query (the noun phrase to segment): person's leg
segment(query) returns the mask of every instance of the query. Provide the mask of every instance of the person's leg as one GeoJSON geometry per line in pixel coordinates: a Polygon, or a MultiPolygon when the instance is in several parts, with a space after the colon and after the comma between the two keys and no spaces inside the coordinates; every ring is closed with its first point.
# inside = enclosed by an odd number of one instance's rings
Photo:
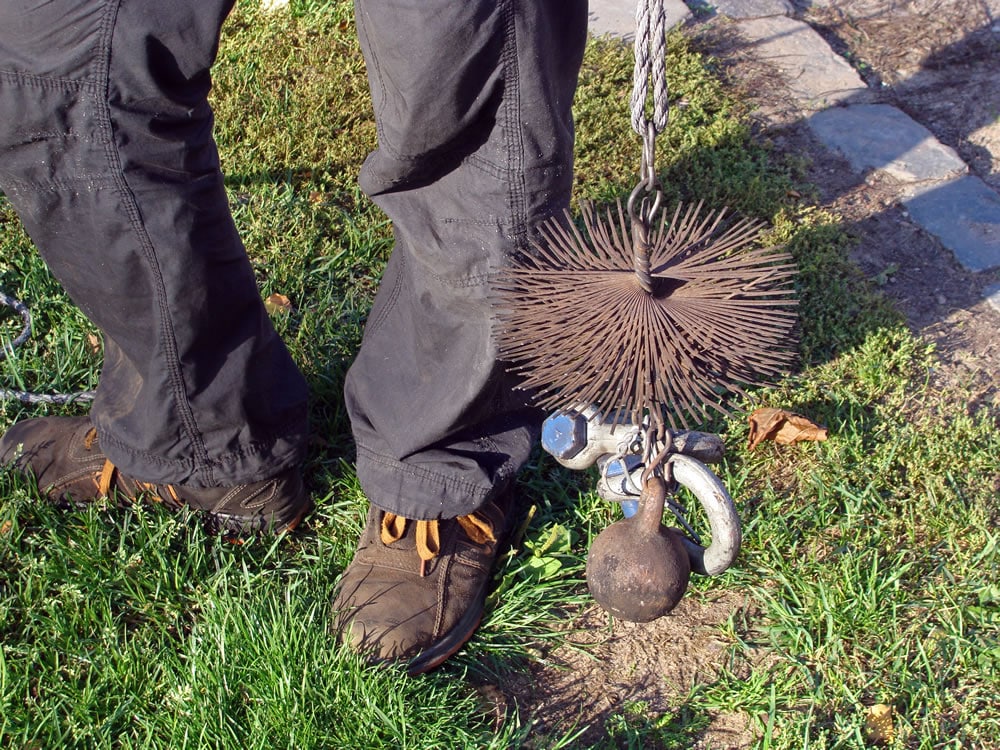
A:
{"type": "Polygon", "coordinates": [[[572,101],[586,33],[586,2],[536,3],[515,1],[370,3],[358,0],[358,28],[368,67],[378,127],[378,148],[362,167],[361,186],[393,220],[396,244],[367,325],[361,349],[348,375],[346,394],[358,450],[358,473],[368,497],[379,507],[416,519],[448,518],[472,512],[505,485],[528,456],[540,418],[498,363],[492,332],[487,276],[515,253],[526,251],[533,227],[567,206],[572,180],[572,101]]]}
{"type": "MultiPolygon", "coordinates": [[[[231,218],[212,133],[213,120],[207,97],[220,28],[233,0],[66,0],[44,3],[33,0],[0,3],[0,187],[11,201],[54,275],[104,335],[105,361],[91,416],[101,450],[121,473],[151,483],[170,483],[194,490],[260,482],[293,469],[303,457],[306,428],[306,385],[266,315],[246,253],[231,218]]],[[[4,456],[9,459],[25,429],[5,439],[4,456]]],[[[79,427],[55,422],[43,437],[51,442],[51,433],[79,427]]]]}
{"type": "Polygon", "coordinates": [[[563,211],[571,193],[573,136],[571,106],[586,35],[586,2],[545,3],[498,0],[375,3],[357,0],[356,11],[378,124],[378,149],[365,161],[360,185],[393,220],[396,243],[367,325],[362,347],[347,377],[346,397],[358,450],[358,476],[374,507],[355,561],[345,574],[335,608],[353,643],[385,657],[417,656],[415,672],[434,665],[458,648],[475,628],[509,497],[506,488],[529,454],[541,419],[500,363],[492,336],[488,276],[517,252],[530,252],[529,239],[540,222],[563,211]],[[485,520],[490,533],[481,535],[466,524],[485,520]],[[430,528],[431,544],[420,542],[430,528]]]}

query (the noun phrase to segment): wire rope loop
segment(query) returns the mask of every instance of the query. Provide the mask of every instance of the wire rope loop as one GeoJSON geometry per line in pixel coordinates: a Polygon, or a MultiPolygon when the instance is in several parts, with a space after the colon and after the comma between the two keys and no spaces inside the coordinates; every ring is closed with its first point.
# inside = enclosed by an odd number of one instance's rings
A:
{"type": "Polygon", "coordinates": [[[21,333],[14,339],[0,349],[0,360],[4,359],[12,354],[15,348],[21,345],[31,336],[32,324],[30,312],[27,307],[20,301],[0,291],[0,304],[8,307],[12,309],[20,315],[24,324],[21,333]]]}
{"type": "MultiPolygon", "coordinates": [[[[96,395],[94,391],[84,391],[73,393],[40,394],[24,391],[0,388],[0,400],[16,400],[28,405],[41,404],[66,404],[76,401],[92,401],[96,395]]],[[[24,324],[21,333],[10,342],[0,348],[0,362],[13,354],[15,349],[22,344],[32,335],[32,324],[30,312],[24,303],[0,291],[0,305],[11,308],[20,315],[24,324]]]]}
{"type": "Polygon", "coordinates": [[[630,102],[632,128],[637,134],[644,138],[649,122],[658,134],[666,128],[669,111],[668,87],[666,77],[666,14],[664,8],[664,0],[638,0],[636,15],[636,33],[634,43],[634,56],[635,60],[633,86],[630,102]],[[653,97],[652,119],[647,118],[646,111],[650,80],[653,86],[653,97]]]}

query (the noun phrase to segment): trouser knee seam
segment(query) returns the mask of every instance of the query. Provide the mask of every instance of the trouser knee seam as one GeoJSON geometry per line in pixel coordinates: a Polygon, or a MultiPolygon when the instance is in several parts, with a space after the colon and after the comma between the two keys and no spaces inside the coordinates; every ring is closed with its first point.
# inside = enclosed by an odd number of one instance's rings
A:
{"type": "Polygon", "coordinates": [[[175,335],[171,321],[165,286],[155,247],[145,228],[133,193],[123,172],[121,158],[115,143],[110,101],[112,40],[121,0],[109,0],[102,24],[98,60],[98,78],[101,95],[98,100],[98,119],[105,136],[105,153],[113,179],[131,226],[151,274],[156,302],[160,316],[159,324],[165,348],[164,364],[167,370],[172,393],[184,431],[191,442],[195,469],[203,474],[202,481],[211,486],[213,474],[207,451],[186,393],[180,368],[175,335]]]}
{"type": "Polygon", "coordinates": [[[378,331],[384,325],[400,296],[403,284],[403,273],[406,267],[405,258],[404,254],[398,253],[398,257],[395,262],[399,264],[399,268],[394,273],[393,285],[390,290],[383,307],[379,312],[378,316],[371,321],[372,332],[378,331]]]}

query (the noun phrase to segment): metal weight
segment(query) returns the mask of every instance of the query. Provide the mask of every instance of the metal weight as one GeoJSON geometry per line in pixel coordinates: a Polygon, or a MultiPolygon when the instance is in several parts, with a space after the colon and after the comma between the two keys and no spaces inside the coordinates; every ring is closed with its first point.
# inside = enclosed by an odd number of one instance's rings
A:
{"type": "Polygon", "coordinates": [[[600,533],[591,546],[586,565],[586,575],[588,587],[595,600],[615,617],[632,622],[648,622],[666,614],[677,605],[685,593],[691,573],[691,562],[680,531],[661,524],[667,488],[663,478],[653,475],[646,480],[640,497],[638,512],[631,517],[617,521],[600,533]]]}
{"type": "MultiPolygon", "coordinates": [[[[645,466],[641,460],[643,427],[630,424],[623,415],[604,416],[592,406],[555,412],[543,423],[542,446],[562,465],[579,471],[597,463],[603,468],[598,486],[598,493],[606,499],[621,503],[626,515],[631,515],[644,485],[645,466]]],[[[722,482],[705,464],[721,462],[724,452],[723,440],[713,434],[690,431],[670,431],[671,449],[664,462],[664,473],[679,485],[685,487],[697,498],[709,523],[711,537],[703,547],[700,540],[682,534],[682,541],[689,554],[691,571],[703,575],[719,575],[734,563],[741,545],[741,524],[733,501],[722,482]]],[[[681,525],[688,526],[683,517],[678,516],[681,525]]]]}

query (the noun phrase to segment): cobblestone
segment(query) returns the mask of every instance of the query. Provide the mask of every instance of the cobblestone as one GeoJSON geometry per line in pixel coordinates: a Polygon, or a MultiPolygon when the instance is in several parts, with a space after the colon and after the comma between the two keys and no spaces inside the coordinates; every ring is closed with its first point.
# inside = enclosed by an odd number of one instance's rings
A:
{"type": "MultiPolygon", "coordinates": [[[[894,106],[873,103],[874,96],[854,69],[809,25],[794,18],[795,8],[789,0],[693,0],[681,10],[678,0],[670,0],[668,11],[671,25],[691,22],[697,16],[722,15],[731,19],[755,55],[781,71],[793,101],[807,116],[810,128],[825,146],[840,153],[860,176],[879,171],[900,182],[900,196],[912,219],[941,242],[967,271],[984,272],[1000,268],[1000,194],[982,180],[968,174],[969,168],[952,149],[940,143],[928,130],[894,106]]],[[[627,37],[634,36],[634,0],[591,0],[591,16],[593,32],[627,37]]],[[[1000,34],[1000,0],[987,0],[991,17],[1000,34]]],[[[1000,289],[994,289],[986,296],[992,306],[1000,311],[1000,289]]],[[[827,0],[811,0],[811,6],[826,7],[827,0]]]]}

